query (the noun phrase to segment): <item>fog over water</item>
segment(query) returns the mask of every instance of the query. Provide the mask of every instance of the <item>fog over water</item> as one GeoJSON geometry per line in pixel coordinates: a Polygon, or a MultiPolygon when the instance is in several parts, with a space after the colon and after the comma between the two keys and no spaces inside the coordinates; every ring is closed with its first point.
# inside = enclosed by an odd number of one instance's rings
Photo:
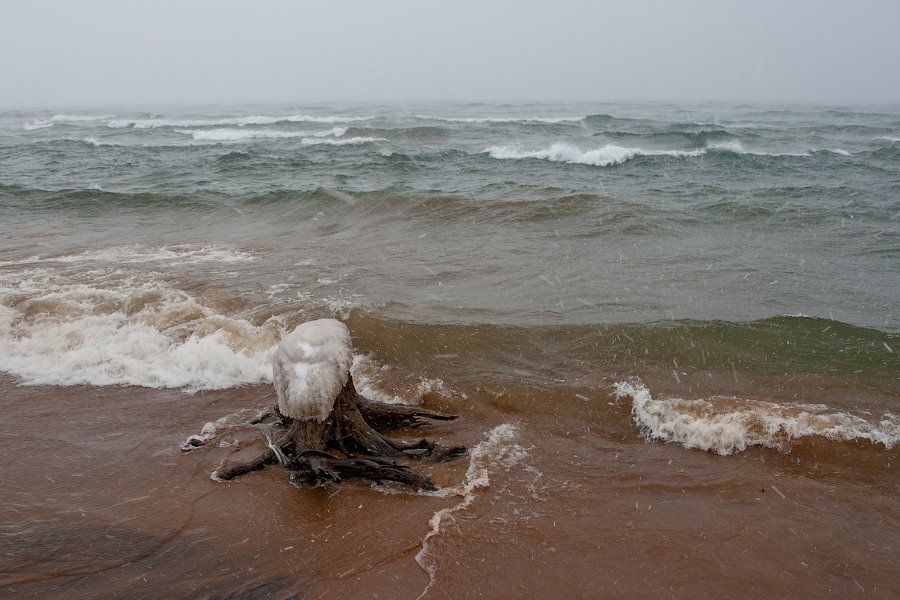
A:
{"type": "Polygon", "coordinates": [[[900,101],[900,78],[896,77],[895,60],[900,54],[900,36],[896,35],[900,4],[878,0],[858,4],[804,1],[743,3],[697,0],[675,3],[656,0],[622,3],[577,0],[567,3],[467,1],[446,4],[405,1],[391,2],[300,3],[281,1],[252,4],[230,1],[128,3],[90,0],[75,3],[46,1],[5,4],[0,14],[0,108],[103,106],[127,104],[441,100],[446,101],[570,101],[625,100],[850,103],[883,103],[900,101]]]}

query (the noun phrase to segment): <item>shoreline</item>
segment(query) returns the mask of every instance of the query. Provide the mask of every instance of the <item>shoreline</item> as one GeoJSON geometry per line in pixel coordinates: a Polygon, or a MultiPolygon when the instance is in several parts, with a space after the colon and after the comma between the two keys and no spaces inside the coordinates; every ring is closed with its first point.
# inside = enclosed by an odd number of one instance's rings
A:
{"type": "MultiPolygon", "coordinates": [[[[365,594],[416,599],[430,580],[416,559],[435,513],[456,506],[462,498],[386,492],[354,482],[314,489],[292,487],[282,469],[270,468],[222,484],[209,481],[208,473],[230,448],[181,452],[178,445],[207,422],[247,406],[264,407],[275,397],[269,385],[190,394],[181,391],[120,387],[19,386],[5,374],[0,380],[4,400],[2,488],[4,546],[11,549],[0,558],[0,586],[22,597],[84,596],[89,597],[359,597],[365,594]]],[[[890,548],[898,524],[893,509],[900,478],[892,464],[900,455],[897,449],[884,452],[884,463],[865,476],[843,472],[838,461],[816,468],[807,461],[822,451],[814,442],[799,455],[758,447],[727,457],[609,433],[587,411],[526,413],[512,405],[461,402],[460,420],[433,433],[474,448],[497,423],[515,423],[522,454],[515,461],[501,451],[485,463],[490,482],[428,541],[427,564],[434,567],[434,581],[426,597],[471,597],[477,592],[494,598],[547,597],[564,590],[568,597],[697,597],[716,589],[716,595],[761,598],[791,592],[808,596],[845,596],[862,586],[871,597],[894,597],[899,563],[890,548]]],[[[465,481],[469,460],[434,466],[435,482],[451,487],[465,481]]]]}

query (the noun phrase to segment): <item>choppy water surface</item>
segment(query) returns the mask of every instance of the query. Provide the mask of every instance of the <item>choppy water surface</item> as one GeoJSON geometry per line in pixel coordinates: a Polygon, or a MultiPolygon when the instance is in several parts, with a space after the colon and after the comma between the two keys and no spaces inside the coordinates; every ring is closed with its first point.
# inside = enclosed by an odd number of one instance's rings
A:
{"type": "Polygon", "coordinates": [[[0,368],[6,375],[3,503],[13,509],[2,532],[16,542],[0,567],[3,582],[22,594],[167,595],[167,587],[194,596],[314,594],[468,597],[478,588],[501,599],[521,584],[539,596],[564,588],[571,596],[690,597],[711,585],[723,598],[860,592],[893,598],[900,570],[894,557],[900,360],[900,113],[898,107],[775,107],[720,105],[440,105],[434,104],[19,112],[0,113],[0,368]],[[266,404],[273,349],[284,332],[303,319],[334,315],[348,322],[357,348],[354,377],[368,394],[405,402],[424,397],[463,416],[435,433],[480,449],[469,460],[434,473],[450,493],[428,499],[349,486],[334,495],[291,489],[276,471],[218,487],[205,478],[219,456],[177,453],[178,442],[210,420],[266,404]],[[364,540],[325,551],[321,563],[292,560],[283,568],[259,557],[261,536],[298,550],[326,537],[332,525],[364,540]],[[63,483],[39,481],[60,444],[76,444],[59,468],[122,483],[98,497],[67,474],[63,483]],[[229,545],[228,564],[256,565],[253,577],[215,574],[216,538],[229,545]],[[43,444],[47,424],[70,422],[71,432],[43,444]],[[351,512],[363,497],[378,506],[378,517],[351,512]],[[145,427],[127,414],[154,421],[162,433],[135,437],[145,427]],[[97,536],[114,541],[103,552],[84,549],[97,536]],[[86,520],[73,524],[71,497],[78,497],[86,520]],[[391,531],[397,535],[385,548],[367,538],[391,531]],[[397,530],[398,511],[418,516],[397,530]],[[205,554],[187,552],[195,534],[205,554]],[[280,497],[275,510],[256,493],[280,497]],[[168,580],[137,583],[154,572],[168,580]],[[103,459],[112,448],[125,462],[103,459]],[[147,466],[147,451],[163,458],[147,466]]]}

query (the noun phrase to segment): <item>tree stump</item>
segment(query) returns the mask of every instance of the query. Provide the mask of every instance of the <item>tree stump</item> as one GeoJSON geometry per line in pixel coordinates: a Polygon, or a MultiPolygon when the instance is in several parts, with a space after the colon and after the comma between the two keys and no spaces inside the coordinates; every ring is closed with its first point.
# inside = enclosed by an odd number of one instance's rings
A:
{"type": "MultiPolygon", "coordinates": [[[[255,425],[274,418],[271,430],[267,434],[268,448],[249,459],[241,461],[227,461],[212,474],[213,479],[227,480],[277,461],[292,472],[291,481],[297,484],[320,485],[330,481],[339,482],[344,477],[365,478],[376,482],[395,481],[427,490],[436,489],[431,480],[410,470],[407,460],[445,461],[465,454],[467,450],[462,446],[444,447],[425,439],[409,443],[388,438],[381,431],[403,427],[418,427],[426,423],[426,419],[451,420],[457,417],[410,406],[390,404],[367,399],[358,393],[349,372],[351,354],[349,333],[342,323],[331,318],[302,324],[282,341],[275,358],[274,377],[279,402],[274,411],[254,419],[255,425]],[[328,399],[339,388],[334,399],[328,399]]],[[[182,447],[188,451],[206,443],[202,437],[192,436],[182,447]]]]}
{"type": "Polygon", "coordinates": [[[423,419],[452,420],[458,416],[434,412],[411,406],[390,404],[366,399],[357,392],[351,376],[336,398],[332,412],[324,422],[283,417],[277,409],[255,420],[262,423],[268,417],[275,416],[269,447],[250,459],[242,461],[227,461],[213,472],[213,479],[227,480],[277,462],[292,471],[291,482],[299,484],[321,485],[329,481],[339,482],[345,477],[365,478],[376,482],[391,481],[409,484],[424,490],[436,490],[430,479],[411,471],[406,462],[411,460],[444,461],[466,454],[466,449],[460,446],[444,447],[426,439],[411,443],[393,440],[380,431],[402,427],[419,427],[427,422],[423,419]]]}

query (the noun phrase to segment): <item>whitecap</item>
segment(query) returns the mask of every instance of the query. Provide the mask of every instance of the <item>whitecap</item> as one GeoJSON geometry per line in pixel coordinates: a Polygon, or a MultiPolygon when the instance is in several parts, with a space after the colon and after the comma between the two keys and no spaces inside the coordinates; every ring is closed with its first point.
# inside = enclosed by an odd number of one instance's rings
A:
{"type": "Polygon", "coordinates": [[[167,268],[177,264],[212,263],[219,265],[254,259],[243,252],[227,248],[201,247],[153,247],[131,246],[91,250],[69,256],[35,257],[4,265],[0,278],[0,370],[17,376],[25,384],[79,385],[132,385],[160,388],[213,389],[271,381],[271,358],[281,333],[281,321],[273,317],[259,326],[241,318],[226,315],[164,281],[156,271],[136,270],[129,265],[164,263],[167,268]]]}
{"type": "Polygon", "coordinates": [[[689,400],[678,398],[654,399],[640,380],[633,378],[615,384],[616,395],[620,398],[630,398],[632,402],[632,417],[647,439],[677,443],[687,448],[699,449],[725,455],[743,451],[752,446],[763,446],[785,450],[789,449],[789,441],[810,436],[818,436],[837,441],[864,440],[891,448],[900,441],[900,423],[894,415],[886,414],[876,421],[843,412],[835,411],[824,405],[793,403],[786,404],[732,397],[715,396],[709,398],[689,400]]]}
{"type": "Polygon", "coordinates": [[[73,114],[57,114],[47,119],[36,119],[23,125],[23,129],[28,130],[34,130],[48,128],[57,123],[75,123],[88,122],[109,119],[111,115],[95,115],[73,114]]]}
{"type": "Polygon", "coordinates": [[[417,119],[457,123],[476,124],[495,123],[499,124],[504,123],[518,123],[555,124],[569,122],[582,122],[585,118],[584,116],[570,117],[517,117],[513,116],[505,117],[444,117],[438,116],[416,115],[417,119]]]}
{"type": "Polygon", "coordinates": [[[809,151],[803,152],[768,152],[753,150],[749,150],[745,149],[740,141],[736,140],[730,140],[728,141],[708,144],[707,149],[711,151],[729,152],[740,155],[779,157],[807,157],[811,155],[809,151]]]}
{"type": "Polygon", "coordinates": [[[308,146],[321,145],[344,146],[349,145],[362,145],[377,142],[388,141],[384,138],[368,137],[350,137],[352,138],[333,139],[305,138],[301,140],[301,143],[308,146]]]}
{"type": "Polygon", "coordinates": [[[342,127],[336,127],[329,130],[317,132],[302,131],[258,130],[225,128],[215,129],[174,129],[178,133],[189,135],[196,141],[229,142],[235,142],[270,139],[299,139],[302,145],[355,145],[369,143],[377,141],[387,141],[383,138],[361,137],[342,138],[348,129],[342,127]]]}
{"type": "Polygon", "coordinates": [[[506,160],[513,159],[540,159],[571,164],[581,164],[595,166],[606,166],[620,164],[638,156],[657,156],[690,157],[701,156],[706,150],[685,151],[681,150],[645,150],[638,148],[629,148],[608,144],[600,148],[584,151],[570,144],[562,143],[554,143],[548,148],[536,150],[524,150],[517,146],[493,146],[484,151],[493,158],[506,160]]]}
{"type": "Polygon", "coordinates": [[[295,115],[279,116],[253,115],[252,116],[209,118],[210,117],[197,118],[173,119],[158,117],[139,119],[115,119],[108,121],[107,126],[111,128],[122,128],[131,127],[137,129],[164,128],[172,128],[230,126],[244,127],[250,125],[271,125],[284,122],[329,124],[344,123],[369,120],[375,117],[365,116],[325,116],[295,115]]]}

